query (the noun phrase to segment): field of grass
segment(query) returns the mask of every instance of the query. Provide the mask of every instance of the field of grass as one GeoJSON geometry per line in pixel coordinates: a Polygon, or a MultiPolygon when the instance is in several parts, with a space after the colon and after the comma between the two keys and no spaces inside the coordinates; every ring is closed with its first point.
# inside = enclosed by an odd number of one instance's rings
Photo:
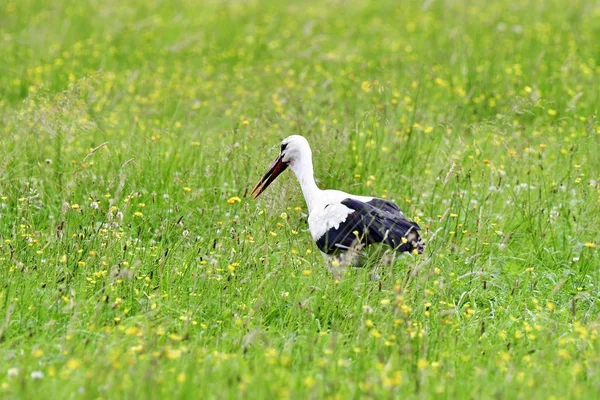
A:
{"type": "Polygon", "coordinates": [[[0,3],[0,392],[2,398],[553,398],[591,398],[600,391],[600,120],[600,4],[594,0],[447,1],[310,1],[6,0],[0,3]],[[427,245],[424,255],[400,257],[393,265],[348,270],[342,279],[334,280],[307,231],[305,204],[293,174],[286,172],[255,202],[247,194],[278,152],[280,139],[300,133],[312,143],[319,186],[393,199],[421,225],[427,245]]]}

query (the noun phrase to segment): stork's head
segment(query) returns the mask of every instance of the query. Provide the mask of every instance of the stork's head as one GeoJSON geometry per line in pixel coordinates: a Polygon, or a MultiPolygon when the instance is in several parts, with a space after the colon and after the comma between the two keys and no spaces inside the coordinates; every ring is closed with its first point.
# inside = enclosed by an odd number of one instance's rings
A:
{"type": "Polygon", "coordinates": [[[311,160],[312,156],[311,150],[307,140],[303,136],[297,135],[293,135],[284,139],[281,143],[281,148],[278,156],[258,183],[257,183],[252,192],[254,198],[256,199],[288,166],[293,166],[301,161],[306,159],[311,160]]]}

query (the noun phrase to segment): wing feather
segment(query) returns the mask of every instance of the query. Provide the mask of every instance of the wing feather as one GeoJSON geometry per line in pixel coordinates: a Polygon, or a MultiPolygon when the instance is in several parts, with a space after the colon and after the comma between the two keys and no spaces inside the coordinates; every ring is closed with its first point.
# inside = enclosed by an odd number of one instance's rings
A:
{"type": "Polygon", "coordinates": [[[423,244],[418,232],[420,228],[417,224],[405,218],[397,205],[390,201],[382,199],[375,199],[365,202],[350,198],[342,200],[341,205],[351,210],[337,226],[331,227],[319,237],[315,239],[320,250],[327,254],[333,254],[353,246],[359,243],[366,245],[377,243],[385,243],[399,252],[409,252],[415,249],[421,253],[423,249],[423,244]]]}

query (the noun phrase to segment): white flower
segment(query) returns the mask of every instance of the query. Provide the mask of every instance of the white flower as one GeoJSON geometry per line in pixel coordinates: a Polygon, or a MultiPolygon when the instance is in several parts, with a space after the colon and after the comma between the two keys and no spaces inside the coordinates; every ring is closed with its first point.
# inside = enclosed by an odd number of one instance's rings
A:
{"type": "Polygon", "coordinates": [[[10,378],[18,376],[19,372],[18,368],[14,367],[10,368],[9,368],[7,372],[8,377],[10,378]]]}
{"type": "Polygon", "coordinates": [[[42,379],[44,376],[43,372],[38,370],[39,371],[35,371],[31,372],[30,376],[32,380],[42,379]]]}

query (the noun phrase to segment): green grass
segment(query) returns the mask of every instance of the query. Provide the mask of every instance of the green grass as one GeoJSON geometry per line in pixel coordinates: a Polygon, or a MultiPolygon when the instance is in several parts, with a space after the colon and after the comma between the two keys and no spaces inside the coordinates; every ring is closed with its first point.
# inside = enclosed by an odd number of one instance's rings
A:
{"type": "Polygon", "coordinates": [[[600,126],[597,113],[600,102],[600,9],[596,1],[316,1],[297,3],[280,0],[258,2],[9,0],[0,5],[0,398],[591,398],[600,391],[599,287],[600,283],[600,126]],[[255,202],[247,194],[277,153],[279,141],[290,134],[303,134],[313,146],[319,186],[394,199],[423,229],[428,244],[424,255],[402,257],[393,265],[361,269],[350,269],[340,281],[333,280],[307,230],[306,207],[292,173],[286,173],[255,202]]]}

